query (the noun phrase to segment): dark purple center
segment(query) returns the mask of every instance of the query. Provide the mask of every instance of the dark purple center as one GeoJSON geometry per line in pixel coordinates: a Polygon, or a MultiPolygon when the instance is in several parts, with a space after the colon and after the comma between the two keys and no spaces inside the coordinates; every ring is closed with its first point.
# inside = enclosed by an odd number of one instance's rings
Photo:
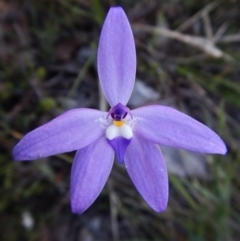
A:
{"type": "Polygon", "coordinates": [[[128,108],[120,103],[118,103],[118,104],[111,108],[111,111],[110,109],[109,113],[114,120],[119,121],[120,121],[125,118],[130,111],[128,108]]]}

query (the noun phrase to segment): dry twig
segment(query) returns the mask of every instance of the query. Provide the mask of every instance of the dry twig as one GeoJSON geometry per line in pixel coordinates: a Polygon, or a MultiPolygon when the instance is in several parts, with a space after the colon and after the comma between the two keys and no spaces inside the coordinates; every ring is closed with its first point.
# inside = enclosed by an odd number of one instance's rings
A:
{"type": "Polygon", "coordinates": [[[132,26],[134,31],[141,31],[145,32],[161,34],[172,39],[178,40],[179,41],[197,48],[203,51],[207,54],[211,56],[216,58],[220,58],[224,57],[225,54],[218,48],[214,45],[213,41],[210,40],[202,37],[198,37],[184,34],[174,31],[158,27],[154,27],[145,25],[138,25],[136,24],[132,26]]]}
{"type": "Polygon", "coordinates": [[[211,3],[210,3],[204,8],[195,14],[182,24],[175,30],[179,32],[180,32],[185,30],[192,25],[199,19],[210,12],[211,11],[215,8],[221,3],[215,1],[211,3]]]}

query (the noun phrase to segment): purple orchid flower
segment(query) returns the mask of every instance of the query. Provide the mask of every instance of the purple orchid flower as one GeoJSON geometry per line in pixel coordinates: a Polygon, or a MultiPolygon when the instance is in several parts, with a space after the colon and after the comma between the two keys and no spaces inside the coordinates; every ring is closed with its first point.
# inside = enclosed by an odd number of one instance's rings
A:
{"type": "Polygon", "coordinates": [[[101,86],[107,100],[111,107],[108,113],[96,110],[83,108],[70,110],[44,125],[27,134],[15,147],[13,151],[14,160],[32,160],[70,151],[78,150],[74,159],[71,172],[71,205],[73,213],[82,213],[90,206],[99,195],[105,184],[112,168],[115,153],[119,163],[124,164],[129,175],[137,189],[146,201],[155,211],[160,212],[166,209],[168,198],[168,179],[166,166],[161,152],[158,145],[168,146],[185,149],[202,153],[213,153],[226,154],[226,146],[217,134],[199,122],[184,114],[170,107],[155,105],[143,107],[130,111],[126,106],[134,85],[136,70],[136,55],[133,34],[127,18],[121,7],[112,7],[109,12],[104,23],[101,34],[98,52],[98,70],[101,86]]]}

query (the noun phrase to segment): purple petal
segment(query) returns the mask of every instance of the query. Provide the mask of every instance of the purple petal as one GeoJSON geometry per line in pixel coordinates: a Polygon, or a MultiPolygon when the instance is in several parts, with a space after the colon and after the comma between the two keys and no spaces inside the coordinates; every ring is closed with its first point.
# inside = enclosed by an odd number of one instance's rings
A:
{"type": "Polygon", "coordinates": [[[225,154],[227,150],[225,145],[218,135],[206,126],[197,121],[190,117],[174,109],[169,107],[153,105],[136,109],[132,111],[132,115],[137,119],[136,124],[134,127],[134,131],[139,135],[148,140],[161,145],[168,146],[185,149],[202,153],[214,153],[225,154]]]}
{"type": "Polygon", "coordinates": [[[99,137],[104,134],[104,129],[102,129],[99,120],[101,117],[106,118],[107,113],[95,110],[87,109],[76,109],[67,112],[63,114],[44,125],[32,131],[23,137],[19,143],[14,147],[13,152],[13,156],[15,160],[32,160],[60,153],[69,152],[75,150],[80,149],[88,145],[99,137]]]}
{"type": "Polygon", "coordinates": [[[93,143],[86,147],[78,151],[74,159],[71,174],[71,205],[73,213],[81,213],[85,211],[95,200],[98,196],[103,188],[106,182],[112,168],[114,157],[114,151],[107,142],[105,137],[102,137],[93,143]]]}
{"type": "Polygon", "coordinates": [[[165,210],[167,206],[168,198],[168,180],[167,169],[162,155],[158,146],[141,138],[135,135],[133,139],[127,150],[125,156],[125,164],[129,175],[137,189],[146,201],[155,211],[160,212],[165,210]]]}
{"type": "Polygon", "coordinates": [[[120,164],[123,164],[124,162],[124,158],[126,150],[128,146],[131,142],[132,138],[128,139],[121,137],[117,137],[111,140],[108,140],[107,138],[108,143],[111,145],[114,150],[116,154],[117,159],[120,164]]]}
{"type": "Polygon", "coordinates": [[[114,106],[119,103],[125,105],[128,101],[132,91],[135,79],[136,69],[136,55],[134,39],[132,31],[126,15],[121,7],[111,7],[104,23],[101,34],[100,39],[98,51],[98,72],[101,85],[106,98],[110,105],[114,106]]]}

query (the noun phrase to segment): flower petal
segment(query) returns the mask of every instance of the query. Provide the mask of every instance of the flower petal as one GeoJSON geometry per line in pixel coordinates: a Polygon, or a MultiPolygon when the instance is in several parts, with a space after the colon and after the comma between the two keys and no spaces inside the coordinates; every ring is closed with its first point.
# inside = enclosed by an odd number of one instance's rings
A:
{"type": "Polygon", "coordinates": [[[95,200],[98,196],[103,188],[106,182],[112,168],[114,157],[114,151],[107,142],[105,137],[101,137],[93,143],[86,147],[78,151],[74,159],[71,174],[71,205],[73,213],[81,213],[85,211],[95,200]]]}
{"type": "Polygon", "coordinates": [[[76,110],[71,110],[63,114],[42,126],[32,131],[23,137],[19,143],[14,147],[13,152],[13,156],[15,160],[32,160],[60,153],[69,152],[75,150],[80,149],[88,145],[99,137],[104,134],[104,130],[101,126],[100,120],[102,116],[102,118],[106,118],[107,113],[95,110],[87,109],[74,109],[76,110]]]}
{"type": "Polygon", "coordinates": [[[163,106],[152,105],[150,106],[139,108],[132,111],[133,118],[136,118],[136,123],[134,127],[134,131],[139,135],[146,139],[158,144],[172,147],[185,149],[202,153],[214,153],[225,154],[227,150],[225,145],[218,135],[206,126],[190,117],[172,108],[163,106]]]}
{"type": "Polygon", "coordinates": [[[142,138],[135,135],[132,141],[127,149],[125,156],[125,164],[129,175],[137,189],[146,201],[155,211],[160,212],[165,210],[167,206],[168,198],[168,180],[167,169],[162,155],[160,150],[158,146],[147,141],[142,138]]]}
{"type": "Polygon", "coordinates": [[[132,31],[128,20],[122,8],[120,7],[111,7],[104,23],[101,34],[100,39],[98,51],[98,72],[101,85],[106,98],[110,105],[113,106],[121,102],[124,106],[128,101],[132,91],[135,79],[136,69],[136,53],[134,39],[132,31]]]}
{"type": "Polygon", "coordinates": [[[128,146],[131,142],[132,138],[128,139],[121,137],[117,137],[111,140],[107,139],[108,143],[111,145],[114,150],[116,154],[117,159],[120,164],[123,164],[124,162],[124,158],[126,150],[128,146]]]}

